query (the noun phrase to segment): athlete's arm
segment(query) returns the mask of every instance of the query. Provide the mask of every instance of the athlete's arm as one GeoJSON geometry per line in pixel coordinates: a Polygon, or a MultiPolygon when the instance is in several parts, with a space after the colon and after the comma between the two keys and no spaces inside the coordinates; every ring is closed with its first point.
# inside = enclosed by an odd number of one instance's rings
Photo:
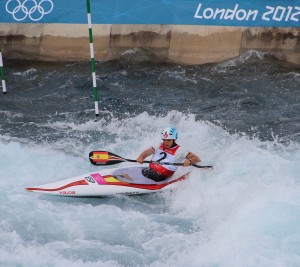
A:
{"type": "Polygon", "coordinates": [[[153,154],[154,154],[155,150],[153,147],[151,147],[147,149],[140,154],[136,160],[138,163],[142,164],[143,160],[147,157],[153,154]]]}

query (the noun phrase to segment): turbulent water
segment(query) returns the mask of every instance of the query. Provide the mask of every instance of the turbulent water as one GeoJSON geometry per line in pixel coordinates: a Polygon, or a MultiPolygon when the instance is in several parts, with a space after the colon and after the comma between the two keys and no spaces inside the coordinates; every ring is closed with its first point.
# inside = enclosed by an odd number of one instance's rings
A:
{"type": "Polygon", "coordinates": [[[234,59],[222,63],[197,66],[185,66],[166,64],[139,49],[127,52],[119,61],[98,62],[96,67],[100,109],[99,117],[94,116],[90,64],[86,62],[70,64],[58,63],[23,62],[4,60],[8,94],[0,96],[0,266],[201,266],[232,267],[236,266],[293,267],[300,266],[300,89],[300,70],[275,60],[271,56],[253,51],[234,59]],[[215,168],[210,171],[194,169],[189,179],[176,191],[140,196],[120,196],[108,198],[73,198],[53,197],[26,192],[23,188],[76,176],[103,168],[90,165],[88,158],[89,151],[103,149],[128,158],[136,158],[143,149],[158,143],[161,129],[170,125],[177,127],[179,134],[178,143],[201,156],[202,164],[212,164],[215,168]]]}

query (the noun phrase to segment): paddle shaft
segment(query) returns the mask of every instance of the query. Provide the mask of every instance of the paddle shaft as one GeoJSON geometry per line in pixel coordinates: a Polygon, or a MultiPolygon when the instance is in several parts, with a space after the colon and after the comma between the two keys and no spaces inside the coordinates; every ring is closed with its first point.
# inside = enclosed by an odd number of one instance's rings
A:
{"type": "MultiPolygon", "coordinates": [[[[149,161],[145,160],[141,163],[151,163],[156,164],[167,165],[182,166],[185,164],[181,163],[173,163],[165,162],[161,162],[149,161]]],[[[212,166],[201,166],[196,164],[190,163],[190,167],[191,166],[198,168],[212,168],[212,166]]],[[[136,160],[128,159],[123,158],[124,161],[131,162],[137,162],[136,160]]]]}
{"type": "MultiPolygon", "coordinates": [[[[91,151],[89,155],[90,162],[94,165],[111,165],[118,164],[124,162],[138,162],[135,160],[131,159],[127,159],[113,153],[105,151],[91,151]],[[94,153],[99,153],[103,154],[104,152],[107,156],[107,159],[105,160],[98,161],[97,158],[94,158],[94,153]]],[[[157,164],[166,165],[183,166],[183,163],[175,163],[165,162],[145,161],[141,162],[144,163],[150,163],[157,164]]],[[[201,166],[196,164],[190,163],[190,167],[191,166],[198,168],[212,168],[212,166],[201,166]]]]}

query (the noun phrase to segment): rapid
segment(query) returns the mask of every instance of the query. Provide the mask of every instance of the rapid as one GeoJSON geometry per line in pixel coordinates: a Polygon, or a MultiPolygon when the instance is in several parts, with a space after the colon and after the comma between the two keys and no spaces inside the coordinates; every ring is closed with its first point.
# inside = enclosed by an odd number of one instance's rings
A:
{"type": "MultiPolygon", "coordinates": [[[[300,266],[300,78],[300,70],[276,60],[270,55],[251,51],[237,58],[221,63],[192,66],[165,64],[143,50],[130,50],[119,60],[97,63],[96,69],[99,92],[100,116],[94,116],[89,62],[69,63],[53,63],[4,61],[7,79],[7,94],[0,97],[0,266],[20,266],[24,267],[53,266],[197,266],[238,267],[242,266],[287,267],[300,266]],[[92,150],[106,150],[134,160],[142,150],[159,142],[160,130],[169,125],[175,126],[179,133],[178,143],[199,155],[203,165],[214,165],[213,170],[193,169],[189,179],[177,190],[141,196],[122,196],[99,198],[68,198],[43,195],[27,192],[26,187],[57,181],[104,168],[89,164],[88,153],[92,150]]],[[[118,166],[129,166],[135,163],[123,163],[118,166]]]]}

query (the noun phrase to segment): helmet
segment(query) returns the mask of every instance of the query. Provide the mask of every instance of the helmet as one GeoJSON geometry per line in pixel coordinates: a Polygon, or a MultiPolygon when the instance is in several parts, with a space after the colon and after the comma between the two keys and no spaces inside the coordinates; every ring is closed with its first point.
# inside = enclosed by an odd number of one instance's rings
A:
{"type": "Polygon", "coordinates": [[[173,127],[168,127],[164,129],[161,134],[161,138],[164,139],[168,140],[173,139],[174,139],[174,140],[178,138],[178,134],[175,128],[173,127]]]}

